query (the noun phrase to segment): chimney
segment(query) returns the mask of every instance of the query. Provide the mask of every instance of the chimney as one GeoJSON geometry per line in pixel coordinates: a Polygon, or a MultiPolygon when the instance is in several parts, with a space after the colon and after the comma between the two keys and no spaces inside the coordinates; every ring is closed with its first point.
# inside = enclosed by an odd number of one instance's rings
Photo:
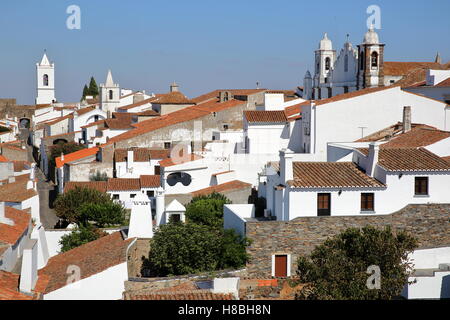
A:
{"type": "Polygon", "coordinates": [[[156,225],[159,226],[162,224],[163,224],[164,219],[165,203],[165,196],[163,192],[161,191],[156,191],[156,225]]]}
{"type": "Polygon", "coordinates": [[[12,176],[8,177],[8,183],[14,183],[16,181],[15,176],[12,176]]]}
{"type": "Polygon", "coordinates": [[[375,168],[379,158],[379,146],[377,143],[373,142],[369,144],[369,153],[367,159],[366,174],[372,177],[374,176],[375,168]]]}
{"type": "Polygon", "coordinates": [[[37,261],[38,263],[37,254],[37,239],[30,239],[26,244],[23,251],[22,260],[22,264],[20,280],[19,288],[22,293],[32,294],[36,284],[38,276],[37,269],[37,261]]]}
{"type": "Polygon", "coordinates": [[[128,151],[127,149],[127,169],[129,169],[133,168],[134,162],[134,151],[133,149],[129,149],[128,151]]]}
{"type": "Polygon", "coordinates": [[[282,183],[284,183],[290,180],[293,180],[293,153],[291,150],[287,149],[283,149],[279,151],[280,159],[280,173],[282,181],[282,183]]]}
{"type": "Polygon", "coordinates": [[[30,170],[29,179],[30,180],[34,181],[35,179],[35,163],[32,163],[31,166],[30,170]]]}
{"type": "Polygon", "coordinates": [[[143,193],[139,192],[137,196],[133,199],[128,232],[128,238],[134,238],[132,237],[148,239],[149,238],[153,238],[153,225],[151,205],[150,199],[143,193]]]}
{"type": "Polygon", "coordinates": [[[411,129],[411,107],[409,106],[405,106],[403,110],[403,133],[409,132],[411,129]]]}
{"type": "Polygon", "coordinates": [[[64,155],[62,152],[60,157],[61,161],[64,161],[64,155]]]}
{"type": "Polygon", "coordinates": [[[170,86],[170,92],[179,92],[179,88],[178,84],[176,84],[175,80],[170,86]]]}

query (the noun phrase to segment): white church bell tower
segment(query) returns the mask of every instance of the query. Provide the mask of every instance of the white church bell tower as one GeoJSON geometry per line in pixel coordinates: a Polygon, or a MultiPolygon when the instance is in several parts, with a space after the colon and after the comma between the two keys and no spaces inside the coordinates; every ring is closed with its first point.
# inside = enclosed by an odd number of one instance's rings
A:
{"type": "Polygon", "coordinates": [[[120,102],[120,89],[119,84],[114,83],[111,71],[109,69],[106,80],[104,84],[100,84],[100,105],[102,110],[108,113],[116,112],[120,102]]]}
{"type": "Polygon", "coordinates": [[[45,52],[40,63],[36,63],[37,85],[37,91],[36,104],[50,104],[56,102],[55,93],[54,63],[50,63],[50,62],[45,52]]]}

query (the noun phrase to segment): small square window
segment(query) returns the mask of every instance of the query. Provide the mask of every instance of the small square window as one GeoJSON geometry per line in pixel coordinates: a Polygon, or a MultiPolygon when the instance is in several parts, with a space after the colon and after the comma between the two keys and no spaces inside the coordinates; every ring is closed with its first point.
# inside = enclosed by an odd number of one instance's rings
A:
{"type": "Polygon", "coordinates": [[[171,143],[169,142],[165,142],[164,145],[164,149],[170,149],[171,147],[171,143]]]}
{"type": "Polygon", "coordinates": [[[374,193],[361,193],[361,211],[365,211],[372,212],[374,211],[374,193]]]}
{"type": "Polygon", "coordinates": [[[130,198],[132,199],[135,198],[136,194],[130,194],[130,198]]]}
{"type": "Polygon", "coordinates": [[[427,196],[428,194],[428,177],[416,177],[415,180],[415,195],[422,196],[427,196]]]}
{"type": "Polygon", "coordinates": [[[119,195],[117,194],[113,194],[112,199],[115,200],[119,200],[119,195]]]}
{"type": "Polygon", "coordinates": [[[147,196],[150,197],[154,197],[154,191],[147,191],[147,196]]]}

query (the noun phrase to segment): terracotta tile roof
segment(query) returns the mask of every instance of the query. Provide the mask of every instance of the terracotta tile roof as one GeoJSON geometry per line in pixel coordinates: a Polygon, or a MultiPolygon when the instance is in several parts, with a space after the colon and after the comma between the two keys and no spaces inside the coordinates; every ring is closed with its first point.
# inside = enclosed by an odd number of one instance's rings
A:
{"type": "Polygon", "coordinates": [[[431,62],[394,62],[384,61],[384,74],[391,76],[403,76],[407,74],[415,69],[440,69],[443,67],[439,63],[431,62]]]}
{"type": "Polygon", "coordinates": [[[78,116],[80,116],[87,113],[92,111],[96,109],[95,106],[91,106],[93,107],[87,107],[79,109],[74,112],[76,112],[78,116]]]}
{"type": "Polygon", "coordinates": [[[243,101],[232,99],[221,103],[218,99],[214,99],[204,103],[191,107],[192,110],[197,109],[195,110],[207,111],[210,113],[214,112],[218,112],[224,110],[241,105],[245,104],[245,102],[243,101]]]}
{"type": "Polygon", "coordinates": [[[59,157],[55,158],[55,161],[57,168],[61,168],[64,164],[68,163],[88,157],[93,156],[95,156],[99,150],[99,148],[97,147],[93,147],[91,148],[87,148],[79,150],[69,154],[64,155],[64,159],[62,162],[61,157],[59,157]]]}
{"type": "Polygon", "coordinates": [[[66,192],[74,189],[77,187],[83,187],[97,190],[101,192],[106,192],[107,190],[107,181],[67,181],[64,187],[64,192],[66,192]]]}
{"type": "Polygon", "coordinates": [[[124,106],[117,108],[120,110],[127,110],[144,105],[152,102],[158,99],[157,97],[153,97],[151,98],[145,99],[141,101],[124,106]]]}
{"type": "Polygon", "coordinates": [[[445,156],[447,157],[440,157],[449,163],[450,165],[450,156],[445,156]]]}
{"type": "Polygon", "coordinates": [[[157,112],[151,109],[147,110],[145,110],[141,112],[138,112],[137,115],[140,116],[159,116],[161,115],[157,112]]]}
{"type": "Polygon", "coordinates": [[[352,162],[293,162],[293,173],[294,179],[289,181],[288,184],[293,187],[300,188],[376,188],[385,187],[382,183],[375,179],[370,177],[360,170],[357,165],[352,162]]]}
{"type": "Polygon", "coordinates": [[[0,300],[32,300],[34,297],[21,293],[19,290],[20,275],[0,270],[0,300]]]}
{"type": "Polygon", "coordinates": [[[43,122],[47,125],[52,125],[60,122],[67,119],[73,118],[73,114],[72,113],[65,116],[55,118],[45,122],[43,122]]]}
{"type": "Polygon", "coordinates": [[[232,100],[221,103],[216,100],[212,101],[211,100],[204,103],[182,109],[163,116],[157,117],[133,124],[134,129],[130,130],[112,138],[104,145],[106,145],[132,138],[159,129],[164,128],[181,123],[207,116],[212,113],[232,108],[243,103],[236,100],[232,100]]]}
{"type": "Polygon", "coordinates": [[[408,132],[399,134],[391,139],[388,142],[381,145],[380,148],[413,148],[422,147],[430,145],[439,141],[450,137],[450,132],[436,129],[432,128],[420,127],[421,126],[413,128],[408,132]]]}
{"type": "Polygon", "coordinates": [[[38,271],[39,277],[43,276],[47,276],[49,281],[45,289],[44,293],[49,293],[65,286],[67,282],[67,270],[69,266],[74,265],[78,266],[81,270],[81,279],[87,278],[119,264],[127,261],[126,252],[128,247],[134,238],[124,240],[120,232],[116,232],[68,251],[57,255],[50,258],[46,266],[38,271]]]}
{"type": "Polygon", "coordinates": [[[437,87],[450,87],[450,77],[448,78],[447,79],[442,81],[436,85],[434,86],[437,87]]]}
{"type": "Polygon", "coordinates": [[[213,293],[212,291],[205,289],[197,289],[199,290],[181,291],[174,292],[170,291],[168,292],[160,291],[152,293],[143,294],[135,293],[137,294],[129,293],[124,293],[124,300],[234,300],[233,294],[229,293],[228,294],[222,293],[213,293]]]}
{"type": "Polygon", "coordinates": [[[229,173],[234,172],[233,170],[229,170],[227,171],[221,172],[213,174],[212,175],[212,176],[216,176],[229,173]]]}
{"type": "Polygon", "coordinates": [[[156,104],[195,104],[195,102],[189,99],[183,94],[180,92],[174,91],[176,92],[170,92],[159,97],[156,97],[152,102],[156,104]]]}
{"type": "Polygon", "coordinates": [[[296,104],[285,108],[284,110],[286,117],[290,117],[292,116],[301,114],[302,108],[301,108],[304,103],[303,101],[302,103],[296,104]]]}
{"type": "MultiPolygon", "coordinates": [[[[152,159],[164,159],[170,157],[170,150],[166,149],[159,149],[139,148],[135,148],[133,153],[134,155],[134,162],[146,162],[152,159]]],[[[128,149],[115,149],[114,153],[114,157],[116,162],[126,162],[128,149]]]]}
{"type": "Polygon", "coordinates": [[[140,187],[143,188],[157,188],[161,186],[161,179],[160,175],[141,175],[140,178],[140,187]]]}
{"type": "Polygon", "coordinates": [[[215,192],[220,193],[226,192],[243,189],[246,188],[251,188],[252,186],[251,184],[243,182],[239,180],[234,180],[229,182],[228,182],[209,187],[195,191],[191,193],[194,196],[207,195],[215,192]]]}
{"type": "Polygon", "coordinates": [[[99,120],[83,126],[80,127],[82,128],[86,128],[94,126],[98,126],[99,125],[104,124],[105,120],[99,120]]]}
{"type": "Polygon", "coordinates": [[[26,178],[21,178],[15,177],[16,181],[12,183],[8,183],[0,186],[0,202],[21,202],[25,200],[29,199],[37,195],[36,190],[32,189],[27,189],[28,173],[22,176],[26,178]]]}
{"type": "MultiPolygon", "coordinates": [[[[342,94],[337,95],[330,98],[320,100],[316,100],[314,101],[316,106],[323,105],[329,103],[357,97],[381,91],[393,89],[393,88],[399,86],[396,84],[393,85],[385,87],[379,87],[362,89],[360,90],[342,94]]],[[[301,106],[310,104],[310,100],[300,104],[301,106]]]]}
{"type": "Polygon", "coordinates": [[[218,89],[191,99],[193,101],[197,103],[203,103],[210,100],[215,99],[216,99],[220,96],[220,92],[223,91],[228,91],[232,93],[233,95],[242,96],[246,96],[254,94],[268,90],[266,89],[218,89]]]}
{"type": "MultiPolygon", "coordinates": [[[[399,122],[386,128],[384,128],[376,132],[355,141],[356,142],[373,142],[378,141],[387,140],[402,133],[403,127],[403,126],[402,122],[399,122]]],[[[411,125],[412,129],[417,128],[426,128],[431,129],[438,130],[437,128],[423,124],[418,124],[412,123],[411,125]]]]}
{"type": "Polygon", "coordinates": [[[30,225],[31,219],[31,215],[24,211],[5,206],[5,216],[14,222],[14,225],[9,225],[4,223],[0,223],[0,243],[4,243],[12,245],[15,245],[30,225]]]}
{"type": "Polygon", "coordinates": [[[16,172],[20,172],[25,170],[29,170],[31,167],[31,163],[27,161],[18,160],[14,160],[10,162],[13,162],[14,170],[16,172]]]}
{"type": "Polygon", "coordinates": [[[171,158],[169,158],[159,161],[160,166],[163,167],[168,167],[185,163],[202,159],[202,157],[191,153],[187,160],[183,157],[181,160],[176,163],[172,161],[174,160],[171,158]]]}
{"type": "Polygon", "coordinates": [[[9,160],[5,157],[2,155],[0,155],[0,162],[8,162],[9,160]]]}
{"type": "Polygon", "coordinates": [[[107,191],[136,191],[141,189],[140,183],[140,179],[138,178],[109,178],[107,184],[107,191]]]}
{"type": "Polygon", "coordinates": [[[250,111],[244,111],[244,116],[250,124],[251,123],[285,123],[287,120],[285,113],[283,110],[277,111],[262,111],[252,110],[250,111]]]}
{"type": "Polygon", "coordinates": [[[133,128],[132,124],[132,120],[131,115],[128,117],[123,117],[111,119],[106,119],[105,122],[106,127],[113,130],[120,130],[131,129],[133,128]]]}
{"type": "MultiPolygon", "coordinates": [[[[450,164],[440,157],[429,151],[423,148],[404,148],[400,149],[390,148],[380,148],[378,165],[389,171],[402,172],[415,171],[450,171],[450,164]]],[[[367,156],[369,152],[367,148],[358,149],[362,154],[367,156]]]]}

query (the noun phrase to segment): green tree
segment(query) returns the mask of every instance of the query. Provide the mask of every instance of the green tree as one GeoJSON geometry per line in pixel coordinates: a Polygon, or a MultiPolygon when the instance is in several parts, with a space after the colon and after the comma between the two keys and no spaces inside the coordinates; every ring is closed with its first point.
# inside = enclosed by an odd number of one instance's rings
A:
{"type": "Polygon", "coordinates": [[[74,248],[95,240],[107,235],[108,234],[92,226],[81,226],[74,230],[69,234],[62,236],[59,242],[61,246],[61,252],[65,252],[74,248]]]}
{"type": "Polygon", "coordinates": [[[78,151],[85,148],[85,146],[83,145],[78,144],[74,142],[66,142],[62,141],[58,143],[57,144],[50,147],[50,151],[49,164],[53,167],[55,167],[55,160],[56,158],[61,156],[61,153],[66,154],[64,155],[74,152],[78,151]]]}
{"type": "Polygon", "coordinates": [[[222,228],[223,224],[223,208],[224,204],[230,204],[231,201],[221,194],[217,193],[213,193],[205,196],[194,197],[191,201],[186,207],[186,217],[188,221],[195,223],[213,227],[218,228],[222,228]]]}
{"type": "Polygon", "coordinates": [[[170,223],[163,226],[156,232],[150,243],[151,247],[149,259],[143,266],[150,271],[152,276],[161,276],[190,274],[207,271],[220,270],[226,268],[238,268],[244,265],[248,258],[245,249],[247,241],[239,238],[233,231],[224,231],[219,229],[204,225],[192,223],[170,223]]]}
{"type": "Polygon", "coordinates": [[[86,84],[83,89],[83,93],[82,96],[81,101],[85,99],[87,95],[88,96],[89,94],[89,89],[86,84]]]}
{"type": "Polygon", "coordinates": [[[95,80],[94,77],[91,77],[89,87],[89,95],[92,95],[95,99],[98,95],[99,93],[99,90],[95,80]]]}
{"type": "Polygon", "coordinates": [[[309,257],[299,257],[297,274],[299,278],[299,282],[305,284],[295,298],[300,299],[343,300],[352,300],[391,299],[399,295],[402,289],[407,282],[413,266],[407,261],[407,256],[417,247],[417,240],[406,232],[393,233],[389,226],[382,230],[377,229],[371,226],[367,226],[361,229],[350,228],[335,237],[327,239],[324,243],[316,247],[309,257]],[[368,266],[379,266],[381,273],[381,289],[370,289],[367,285],[368,278],[372,275],[367,273],[368,266]]]}
{"type": "Polygon", "coordinates": [[[92,221],[101,224],[109,223],[111,224],[115,223],[119,210],[112,205],[115,204],[108,194],[91,188],[81,187],[78,186],[73,189],[59,195],[58,196],[54,203],[56,214],[59,218],[64,219],[70,223],[87,224],[87,221],[92,221]],[[105,210],[115,208],[112,210],[118,210],[111,213],[111,218],[110,222],[106,221],[102,218],[101,221],[95,221],[96,218],[103,217],[105,210]],[[87,204],[94,204],[106,207],[106,209],[102,210],[92,207],[86,207],[87,204]],[[91,217],[86,213],[92,212],[96,213],[91,217]],[[84,211],[79,210],[85,204],[84,211]]]}
{"type": "Polygon", "coordinates": [[[82,204],[79,208],[79,222],[83,225],[88,225],[89,222],[95,222],[96,225],[101,228],[111,226],[123,225],[125,216],[125,210],[120,204],[110,201],[109,202],[99,203],[86,203],[82,204]]]}

